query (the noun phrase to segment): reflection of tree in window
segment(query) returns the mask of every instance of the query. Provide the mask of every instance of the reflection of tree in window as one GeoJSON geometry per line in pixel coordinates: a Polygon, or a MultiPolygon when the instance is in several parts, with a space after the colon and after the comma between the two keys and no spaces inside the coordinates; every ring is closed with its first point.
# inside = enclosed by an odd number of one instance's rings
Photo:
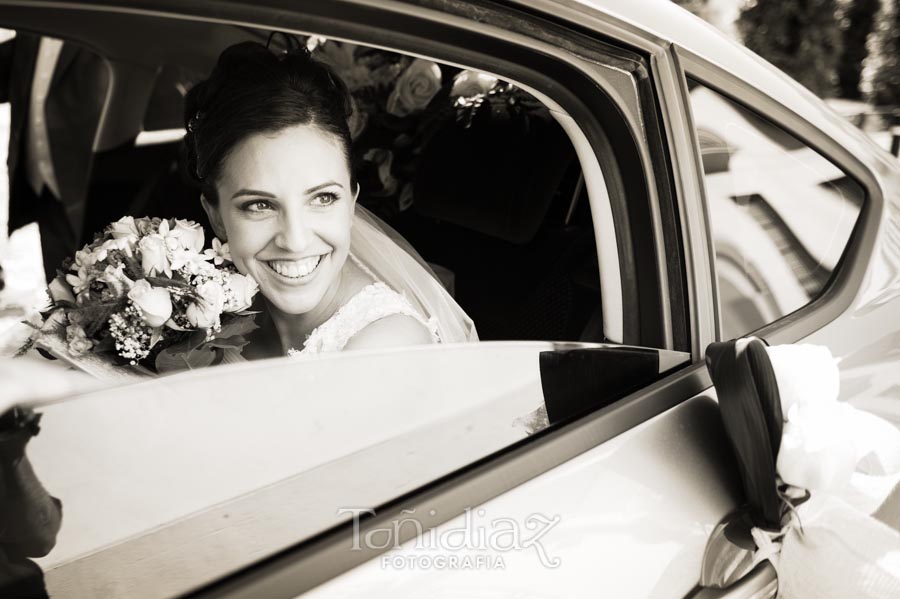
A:
{"type": "Polygon", "coordinates": [[[705,176],[706,192],[717,262],[722,323],[729,336],[745,334],[804,306],[823,292],[844,251],[860,211],[864,195],[861,187],[832,163],[779,126],[695,81],[690,83],[692,108],[705,176]],[[740,277],[737,269],[757,270],[759,285],[750,285],[747,277],[740,277]],[[760,289],[771,297],[769,309],[763,309],[760,301],[760,289]]]}

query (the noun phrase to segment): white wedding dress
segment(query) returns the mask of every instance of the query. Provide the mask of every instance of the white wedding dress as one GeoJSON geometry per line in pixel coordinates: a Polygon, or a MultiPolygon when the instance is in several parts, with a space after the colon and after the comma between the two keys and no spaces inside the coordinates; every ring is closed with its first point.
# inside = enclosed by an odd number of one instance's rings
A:
{"type": "Polygon", "coordinates": [[[408,316],[420,322],[431,334],[432,342],[440,342],[436,319],[427,320],[417,312],[410,302],[402,295],[393,290],[381,281],[376,281],[362,289],[346,303],[328,320],[311,333],[300,350],[290,350],[288,355],[299,356],[341,351],[354,336],[369,325],[385,317],[396,315],[408,316]]]}

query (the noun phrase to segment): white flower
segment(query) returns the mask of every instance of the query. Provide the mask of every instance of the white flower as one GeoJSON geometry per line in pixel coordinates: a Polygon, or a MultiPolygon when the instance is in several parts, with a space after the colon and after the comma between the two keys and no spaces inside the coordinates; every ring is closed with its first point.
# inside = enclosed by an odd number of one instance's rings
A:
{"type": "Polygon", "coordinates": [[[203,247],[205,242],[203,229],[200,224],[191,221],[176,219],[175,226],[169,233],[167,237],[167,242],[172,239],[176,240],[178,244],[177,248],[171,249],[188,249],[198,253],[203,251],[203,247]]]}
{"type": "Polygon", "coordinates": [[[73,355],[81,355],[90,351],[93,346],[93,342],[87,338],[84,329],[80,326],[76,324],[71,324],[66,327],[66,331],[67,351],[73,355]]]}
{"type": "Polygon", "coordinates": [[[180,249],[169,252],[170,262],[170,268],[174,271],[181,271],[190,275],[194,275],[211,272],[215,268],[207,262],[209,258],[204,254],[199,253],[192,249],[180,249]]]}
{"type": "Polygon", "coordinates": [[[422,59],[415,59],[398,79],[387,101],[387,112],[400,118],[424,109],[440,89],[441,81],[441,72],[439,67],[436,63],[422,59]]]}
{"type": "Polygon", "coordinates": [[[363,157],[364,160],[372,162],[377,165],[377,171],[379,178],[384,190],[384,195],[392,195],[397,189],[399,185],[398,181],[391,172],[394,156],[392,151],[380,148],[374,148],[367,151],[363,157]]]}
{"type": "Polygon", "coordinates": [[[75,302],[75,297],[70,286],[59,277],[55,277],[49,284],[49,292],[50,296],[54,302],[65,301],[73,303],[75,302]]]}
{"type": "Polygon", "coordinates": [[[221,285],[213,281],[209,281],[195,287],[200,299],[191,303],[186,310],[186,316],[191,325],[199,329],[215,328],[219,323],[219,317],[224,308],[225,294],[221,285]]]}
{"type": "Polygon", "coordinates": [[[171,276],[171,268],[167,253],[167,249],[164,237],[158,234],[155,234],[146,236],[140,240],[138,247],[141,253],[142,268],[146,276],[152,276],[159,273],[164,273],[168,276],[171,276]]]}
{"type": "Polygon", "coordinates": [[[92,281],[88,274],[86,267],[80,267],[76,273],[67,273],[65,278],[67,283],[72,286],[75,293],[79,295],[88,290],[92,281]]]}
{"type": "Polygon", "coordinates": [[[468,97],[486,94],[497,84],[498,80],[496,77],[478,71],[465,70],[455,76],[451,90],[451,96],[459,96],[468,97]]]}
{"type": "Polygon", "coordinates": [[[106,283],[113,291],[117,297],[122,296],[126,291],[131,289],[135,284],[124,272],[125,264],[120,262],[117,266],[107,265],[102,275],[97,280],[106,283]]]}
{"type": "Polygon", "coordinates": [[[352,140],[356,140],[363,131],[364,131],[368,121],[368,113],[360,108],[359,104],[355,98],[351,95],[351,113],[348,119],[348,125],[352,140]]]}
{"type": "Polygon", "coordinates": [[[214,237],[212,241],[212,248],[204,250],[204,255],[207,260],[211,259],[217,266],[222,264],[226,261],[231,262],[231,257],[229,247],[227,242],[223,244],[217,237],[214,237]]]}
{"type": "Polygon", "coordinates": [[[96,258],[93,252],[89,248],[89,246],[86,246],[81,250],[76,251],[74,265],[77,267],[87,267],[92,266],[96,262],[96,258]]]}
{"type": "Polygon", "coordinates": [[[74,263],[70,268],[70,272],[66,274],[66,280],[73,288],[76,294],[80,294],[87,291],[93,279],[91,275],[91,270],[97,260],[95,252],[90,251],[86,245],[82,250],[78,250],[75,255],[74,263]]]}
{"type": "Polygon", "coordinates": [[[97,258],[100,260],[105,260],[107,252],[111,250],[119,250],[129,256],[133,255],[133,250],[138,238],[126,237],[107,239],[100,247],[97,253],[97,258]]]}
{"type": "Polygon", "coordinates": [[[258,290],[258,284],[252,277],[235,273],[228,276],[228,287],[231,293],[229,299],[224,309],[228,312],[239,312],[248,309],[252,304],[253,299],[258,290]]]}
{"type": "Polygon", "coordinates": [[[141,236],[133,217],[127,216],[121,218],[117,221],[109,225],[108,231],[112,238],[117,240],[122,239],[130,240],[135,243],[140,236],[141,236]]]}
{"type": "Polygon", "coordinates": [[[151,327],[160,327],[172,316],[172,310],[171,295],[167,289],[162,287],[154,287],[145,279],[139,279],[128,293],[128,297],[141,312],[144,322],[151,327]]]}

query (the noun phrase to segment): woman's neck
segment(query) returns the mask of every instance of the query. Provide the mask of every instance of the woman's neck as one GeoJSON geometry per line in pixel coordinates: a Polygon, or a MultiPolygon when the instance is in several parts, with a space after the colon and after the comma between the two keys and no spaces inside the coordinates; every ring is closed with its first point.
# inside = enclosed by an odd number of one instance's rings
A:
{"type": "Polygon", "coordinates": [[[266,302],[271,321],[281,343],[282,356],[290,349],[301,349],[308,336],[318,327],[332,317],[343,304],[368,283],[357,266],[348,260],[338,274],[339,279],[336,284],[331,287],[316,307],[311,311],[301,314],[285,314],[272,305],[266,302]]]}

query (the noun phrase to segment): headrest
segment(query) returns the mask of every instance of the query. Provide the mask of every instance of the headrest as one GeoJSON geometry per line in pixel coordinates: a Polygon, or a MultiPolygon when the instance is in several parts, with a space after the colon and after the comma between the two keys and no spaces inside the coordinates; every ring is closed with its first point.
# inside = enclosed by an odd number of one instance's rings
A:
{"type": "Polygon", "coordinates": [[[534,238],[559,187],[566,170],[576,155],[571,142],[556,121],[545,112],[503,118],[492,117],[490,108],[483,104],[468,128],[454,119],[443,124],[426,147],[416,174],[414,208],[420,215],[447,222],[516,244],[528,243],[534,238]]]}

